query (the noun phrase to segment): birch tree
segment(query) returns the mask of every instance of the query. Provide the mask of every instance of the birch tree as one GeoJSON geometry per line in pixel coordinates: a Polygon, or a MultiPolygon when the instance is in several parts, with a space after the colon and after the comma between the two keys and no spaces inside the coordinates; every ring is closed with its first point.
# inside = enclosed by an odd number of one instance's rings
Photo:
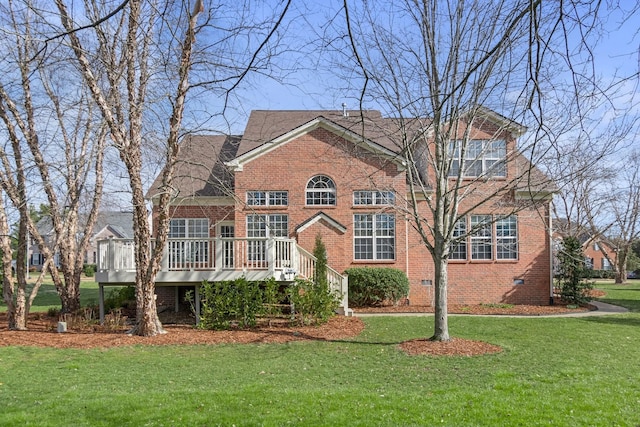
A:
{"type": "MultiPolygon", "coordinates": [[[[354,84],[345,88],[356,94],[359,105],[378,105],[395,120],[400,131],[392,135],[407,165],[410,186],[406,214],[428,250],[435,265],[435,315],[433,340],[446,341],[450,339],[447,313],[448,262],[455,244],[470,234],[481,232],[485,224],[472,224],[462,233],[457,225],[465,215],[480,207],[487,210],[504,200],[512,205],[512,212],[527,208],[539,209],[541,217],[548,218],[547,205],[540,200],[545,188],[553,187],[546,177],[536,174],[532,166],[543,151],[540,142],[550,130],[544,126],[547,105],[556,101],[547,95],[554,94],[551,80],[560,75],[569,81],[561,84],[570,89],[579,83],[584,88],[593,87],[589,53],[571,44],[570,35],[588,31],[596,25],[599,5],[585,5],[578,2],[544,3],[538,0],[506,1],[440,1],[406,0],[389,4],[371,1],[351,2],[344,0],[343,5],[347,46],[332,42],[338,47],[340,62],[355,66],[359,72],[347,71],[354,84]],[[488,148],[477,149],[470,128],[486,121],[486,107],[533,127],[528,142],[506,151],[504,161],[520,163],[520,167],[504,181],[491,181],[491,173],[469,173],[488,148]],[[532,189],[529,200],[515,201],[510,195],[513,189],[525,190],[532,189]],[[574,65],[575,48],[585,60],[580,66],[574,65]],[[351,52],[351,58],[344,57],[345,52],[351,52]]],[[[495,132],[491,139],[498,140],[501,132],[517,130],[517,124],[504,120],[505,126],[495,132]]],[[[564,101],[569,105],[579,103],[579,91],[573,90],[573,96],[564,101]]],[[[578,44],[586,42],[578,37],[578,44]]]]}
{"type": "MultiPolygon", "coordinates": [[[[0,148],[0,184],[19,213],[19,231],[18,260],[25,260],[29,243],[27,236],[36,241],[45,257],[47,266],[61,300],[63,313],[72,313],[80,308],[79,290],[84,258],[98,210],[102,191],[102,161],[106,135],[93,113],[92,102],[84,89],[73,81],[75,70],[67,65],[68,59],[58,51],[45,55],[39,55],[47,25],[31,2],[8,2],[1,5],[4,55],[0,62],[5,71],[0,79],[0,118],[8,143],[0,148]],[[52,236],[50,240],[41,235],[29,210],[33,200],[47,203],[52,236]],[[54,253],[58,254],[59,270],[53,262],[54,253]],[[92,195],[85,203],[87,194],[92,195]]],[[[19,318],[19,328],[25,328],[29,305],[25,306],[25,299],[20,297],[14,302],[19,318]]],[[[19,262],[17,275],[19,294],[24,290],[24,262],[19,262]]],[[[42,280],[39,275],[37,284],[32,291],[31,302],[42,280]]]]}
{"type": "Polygon", "coordinates": [[[225,101],[222,108],[226,107],[229,95],[244,77],[259,65],[264,66],[263,57],[269,57],[270,41],[289,6],[288,1],[262,18],[252,14],[250,4],[239,2],[229,16],[223,5],[213,5],[208,10],[201,0],[194,1],[192,5],[172,1],[158,2],[131,0],[124,2],[115,11],[111,2],[88,0],[84,1],[87,25],[78,22],[79,10],[70,10],[70,4],[63,0],[56,0],[57,11],[64,30],[63,34],[74,54],[76,63],[108,128],[109,137],[116,148],[127,171],[134,213],[134,236],[136,271],[136,296],[137,318],[132,333],[147,336],[164,332],[157,314],[154,287],[168,233],[170,201],[173,196],[172,186],[187,95],[194,87],[220,95],[225,101]],[[152,232],[144,196],[143,167],[143,151],[149,129],[154,129],[153,135],[164,135],[155,142],[163,154],[161,178],[163,189],[155,205],[156,221],[152,232]],[[196,34],[204,40],[206,50],[196,51],[196,34]],[[264,38],[256,42],[254,34],[264,38]],[[204,24],[197,24],[202,15],[204,24]],[[232,20],[234,26],[226,27],[232,20]],[[150,125],[160,122],[159,127],[150,125]]]}

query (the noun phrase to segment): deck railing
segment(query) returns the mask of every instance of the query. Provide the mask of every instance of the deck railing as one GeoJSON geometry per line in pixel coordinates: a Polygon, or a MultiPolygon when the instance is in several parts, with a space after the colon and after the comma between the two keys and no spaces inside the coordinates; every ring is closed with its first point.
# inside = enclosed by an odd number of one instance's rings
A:
{"type": "MultiPolygon", "coordinates": [[[[275,277],[279,280],[292,281],[296,276],[313,280],[316,266],[316,257],[296,244],[294,239],[257,238],[239,238],[175,239],[167,239],[162,259],[161,272],[199,272],[216,271],[220,277],[230,277],[226,272],[240,272],[263,271],[265,277],[275,277]]],[[[97,271],[101,273],[123,272],[127,274],[136,271],[134,246],[133,239],[110,239],[97,241],[98,258],[97,271]]],[[[331,288],[342,296],[341,306],[345,314],[349,313],[348,304],[348,284],[346,276],[327,266],[327,278],[331,288]]],[[[123,279],[118,275],[114,282],[120,283],[123,279]]]]}
{"type": "MultiPolygon", "coordinates": [[[[293,269],[296,255],[296,241],[291,239],[241,238],[177,239],[167,239],[163,256],[161,271],[252,270],[274,270],[293,269]]],[[[133,239],[111,239],[97,241],[98,255],[97,271],[135,271],[135,257],[133,239]]]]}

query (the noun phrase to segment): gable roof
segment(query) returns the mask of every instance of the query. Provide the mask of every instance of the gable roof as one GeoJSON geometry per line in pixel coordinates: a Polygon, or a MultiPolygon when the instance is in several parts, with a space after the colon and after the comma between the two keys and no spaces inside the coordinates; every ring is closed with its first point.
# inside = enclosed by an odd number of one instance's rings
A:
{"type": "Polygon", "coordinates": [[[301,135],[305,134],[319,128],[323,128],[374,153],[384,156],[403,166],[404,161],[397,156],[399,149],[392,141],[390,131],[394,127],[388,119],[383,119],[379,112],[364,112],[356,117],[346,116],[341,111],[339,116],[333,111],[320,112],[316,111],[293,112],[287,111],[257,111],[252,113],[245,133],[241,139],[237,157],[231,162],[226,164],[236,170],[241,170],[244,164],[271,151],[301,135]],[[296,119],[300,120],[311,117],[311,119],[294,127],[290,127],[293,122],[288,120],[292,115],[296,119]]]}
{"type": "Polygon", "coordinates": [[[346,233],[347,227],[342,224],[323,212],[318,212],[318,213],[304,221],[296,227],[295,232],[299,233],[303,231],[310,226],[319,221],[322,220],[341,233],[346,233]]]}
{"type": "MultiPolygon", "coordinates": [[[[404,165],[401,143],[402,139],[423,138],[430,132],[432,120],[425,118],[384,118],[380,111],[369,110],[359,111],[325,110],[253,110],[250,115],[243,136],[211,135],[193,135],[185,137],[181,142],[174,180],[171,189],[163,189],[160,174],[156,179],[147,193],[147,197],[152,199],[163,191],[171,191],[172,196],[182,199],[197,197],[216,197],[227,198],[234,195],[234,170],[241,170],[245,163],[273,150],[303,134],[322,128],[379,156],[383,156],[397,164],[399,169],[404,165]]],[[[519,198],[547,199],[558,190],[550,179],[540,170],[529,162],[522,154],[516,153],[515,157],[516,169],[519,175],[517,179],[516,194],[519,198]]],[[[527,128],[487,108],[481,107],[474,114],[482,120],[490,121],[515,136],[521,135],[527,128]]]]}
{"type": "Polygon", "coordinates": [[[392,151],[396,152],[398,148],[384,132],[387,128],[391,129],[388,119],[383,119],[380,111],[371,110],[357,111],[317,110],[255,110],[251,113],[241,140],[237,155],[240,156],[297,128],[310,122],[318,117],[322,117],[348,131],[358,134],[364,134],[365,138],[374,140],[379,144],[392,151]]]}
{"type": "MultiPolygon", "coordinates": [[[[174,197],[217,196],[227,196],[232,193],[234,181],[233,176],[226,167],[224,163],[233,159],[238,151],[238,143],[241,137],[222,135],[188,135],[180,143],[180,150],[176,165],[172,188],[167,190],[172,192],[174,197]]],[[[161,177],[160,173],[147,192],[147,198],[152,198],[159,195],[163,191],[161,177]]]]}

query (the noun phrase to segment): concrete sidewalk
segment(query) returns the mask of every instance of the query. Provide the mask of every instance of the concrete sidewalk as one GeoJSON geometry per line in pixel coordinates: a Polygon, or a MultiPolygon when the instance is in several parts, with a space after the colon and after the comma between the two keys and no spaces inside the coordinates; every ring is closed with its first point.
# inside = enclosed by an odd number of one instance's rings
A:
{"type": "MultiPolygon", "coordinates": [[[[569,317],[581,317],[598,316],[614,314],[622,314],[630,311],[626,308],[598,301],[591,301],[590,305],[596,306],[596,310],[571,313],[571,312],[559,314],[537,315],[528,315],[476,314],[458,314],[450,313],[449,316],[470,316],[493,317],[506,317],[529,318],[569,317]]],[[[394,316],[405,317],[409,316],[424,317],[433,316],[435,313],[359,313],[354,310],[354,317],[361,317],[394,316]]]]}

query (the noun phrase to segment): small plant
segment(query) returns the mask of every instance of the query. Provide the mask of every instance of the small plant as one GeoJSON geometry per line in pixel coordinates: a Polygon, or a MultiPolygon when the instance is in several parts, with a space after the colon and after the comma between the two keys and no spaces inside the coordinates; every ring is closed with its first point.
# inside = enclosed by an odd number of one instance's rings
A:
{"type": "Polygon", "coordinates": [[[54,318],[59,317],[61,308],[57,307],[50,307],[47,311],[47,316],[50,317],[54,318]]]}
{"type": "Polygon", "coordinates": [[[83,271],[85,277],[94,277],[96,270],[96,265],[94,264],[84,264],[83,271]]]}
{"type": "Polygon", "coordinates": [[[508,309],[514,308],[514,304],[502,303],[481,303],[480,306],[489,308],[508,309]]]}
{"type": "Polygon", "coordinates": [[[110,313],[106,314],[102,326],[105,330],[110,331],[117,331],[122,330],[126,326],[127,322],[127,317],[122,315],[122,309],[113,309],[110,313]]]}
{"type": "Polygon", "coordinates": [[[340,297],[336,292],[332,292],[327,284],[318,284],[308,280],[300,279],[296,279],[295,283],[289,287],[290,299],[293,305],[295,313],[294,312],[293,320],[305,325],[314,324],[321,324],[326,322],[334,315],[340,303],[340,297]]]}

